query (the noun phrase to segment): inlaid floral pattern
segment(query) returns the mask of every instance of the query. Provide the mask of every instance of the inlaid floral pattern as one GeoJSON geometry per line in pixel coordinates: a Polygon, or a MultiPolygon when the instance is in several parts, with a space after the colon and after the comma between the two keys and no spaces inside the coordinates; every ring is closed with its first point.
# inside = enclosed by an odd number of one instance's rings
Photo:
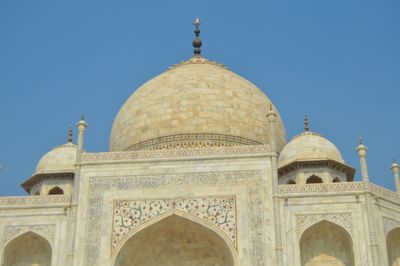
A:
{"type": "Polygon", "coordinates": [[[220,228],[236,246],[236,239],[237,235],[236,228],[236,201],[234,196],[227,196],[225,197],[199,198],[181,199],[167,199],[141,200],[133,201],[131,200],[114,202],[112,248],[114,249],[122,239],[133,229],[159,215],[173,209],[179,210],[206,221],[220,228]]]}

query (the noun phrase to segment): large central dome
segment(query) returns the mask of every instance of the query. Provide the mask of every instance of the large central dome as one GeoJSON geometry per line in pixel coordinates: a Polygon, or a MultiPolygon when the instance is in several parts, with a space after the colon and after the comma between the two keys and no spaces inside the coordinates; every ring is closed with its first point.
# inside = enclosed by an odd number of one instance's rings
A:
{"type": "MultiPolygon", "coordinates": [[[[199,56],[195,56],[190,60],[174,66],[167,71],[145,83],[130,96],[120,110],[113,124],[110,140],[110,151],[154,149],[163,149],[186,148],[269,144],[268,133],[268,123],[266,117],[271,102],[267,96],[259,89],[255,85],[221,65],[207,60],[199,56]]],[[[276,139],[279,150],[286,144],[285,130],[279,115],[276,130],[276,139]]]]}

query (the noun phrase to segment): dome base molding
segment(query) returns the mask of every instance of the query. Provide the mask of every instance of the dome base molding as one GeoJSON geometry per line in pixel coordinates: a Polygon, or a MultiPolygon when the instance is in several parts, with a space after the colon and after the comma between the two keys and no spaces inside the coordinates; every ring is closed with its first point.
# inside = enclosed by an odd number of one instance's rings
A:
{"type": "Polygon", "coordinates": [[[230,135],[210,133],[189,133],[185,134],[178,134],[166,136],[155,138],[138,143],[129,147],[127,150],[158,150],[188,148],[198,148],[221,147],[237,146],[246,145],[262,145],[262,143],[241,137],[230,135]]]}

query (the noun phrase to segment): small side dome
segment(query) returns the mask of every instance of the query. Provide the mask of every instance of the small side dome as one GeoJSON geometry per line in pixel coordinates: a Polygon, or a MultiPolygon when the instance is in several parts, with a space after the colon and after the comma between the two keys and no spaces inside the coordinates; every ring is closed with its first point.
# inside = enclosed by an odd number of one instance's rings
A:
{"type": "Polygon", "coordinates": [[[75,170],[77,147],[74,143],[68,143],[63,145],[56,147],[52,150],[43,156],[36,167],[35,174],[61,173],[67,173],[74,172],[75,170]]]}
{"type": "Polygon", "coordinates": [[[278,167],[280,168],[290,164],[297,161],[311,161],[332,160],[344,164],[344,161],[340,152],[336,146],[331,142],[319,134],[307,131],[293,138],[283,149],[280,154],[278,161],[278,167]]]}
{"type": "Polygon", "coordinates": [[[59,194],[71,195],[72,193],[77,151],[77,146],[73,143],[72,132],[72,128],[70,128],[68,140],[66,144],[56,147],[42,157],[38,163],[35,171],[33,175],[21,185],[30,195],[61,195],[59,194]]]}

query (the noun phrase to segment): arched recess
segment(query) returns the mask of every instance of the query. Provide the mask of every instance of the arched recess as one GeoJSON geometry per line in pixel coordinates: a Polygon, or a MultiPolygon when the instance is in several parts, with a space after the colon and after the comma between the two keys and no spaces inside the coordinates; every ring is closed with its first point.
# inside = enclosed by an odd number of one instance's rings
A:
{"type": "Polygon", "coordinates": [[[300,246],[301,266],[318,266],[322,265],[341,266],[353,266],[354,262],[353,245],[351,237],[347,231],[338,225],[324,220],[315,224],[306,230],[302,235],[300,239],[300,246]]]}
{"type": "Polygon", "coordinates": [[[308,179],[307,177],[306,183],[308,184],[319,183],[323,183],[322,179],[319,177],[315,175],[310,176],[308,179]]]}
{"type": "Polygon", "coordinates": [[[213,228],[205,222],[177,210],[173,210],[154,219],[133,232],[128,236],[115,252],[113,266],[144,266],[163,265],[170,266],[203,265],[238,266],[235,248],[228,238],[217,228],[213,228]]]}
{"type": "Polygon", "coordinates": [[[387,245],[388,258],[389,264],[391,266],[400,266],[400,228],[395,228],[388,233],[386,241],[387,245]]]}
{"type": "Polygon", "coordinates": [[[51,188],[48,193],[48,195],[60,195],[64,194],[63,188],[62,190],[60,187],[56,186],[52,188],[51,188]]]}
{"type": "Polygon", "coordinates": [[[29,231],[20,235],[12,240],[7,244],[3,254],[3,264],[1,265],[8,266],[51,266],[52,250],[50,243],[46,239],[39,235],[33,232],[29,231]]]}

